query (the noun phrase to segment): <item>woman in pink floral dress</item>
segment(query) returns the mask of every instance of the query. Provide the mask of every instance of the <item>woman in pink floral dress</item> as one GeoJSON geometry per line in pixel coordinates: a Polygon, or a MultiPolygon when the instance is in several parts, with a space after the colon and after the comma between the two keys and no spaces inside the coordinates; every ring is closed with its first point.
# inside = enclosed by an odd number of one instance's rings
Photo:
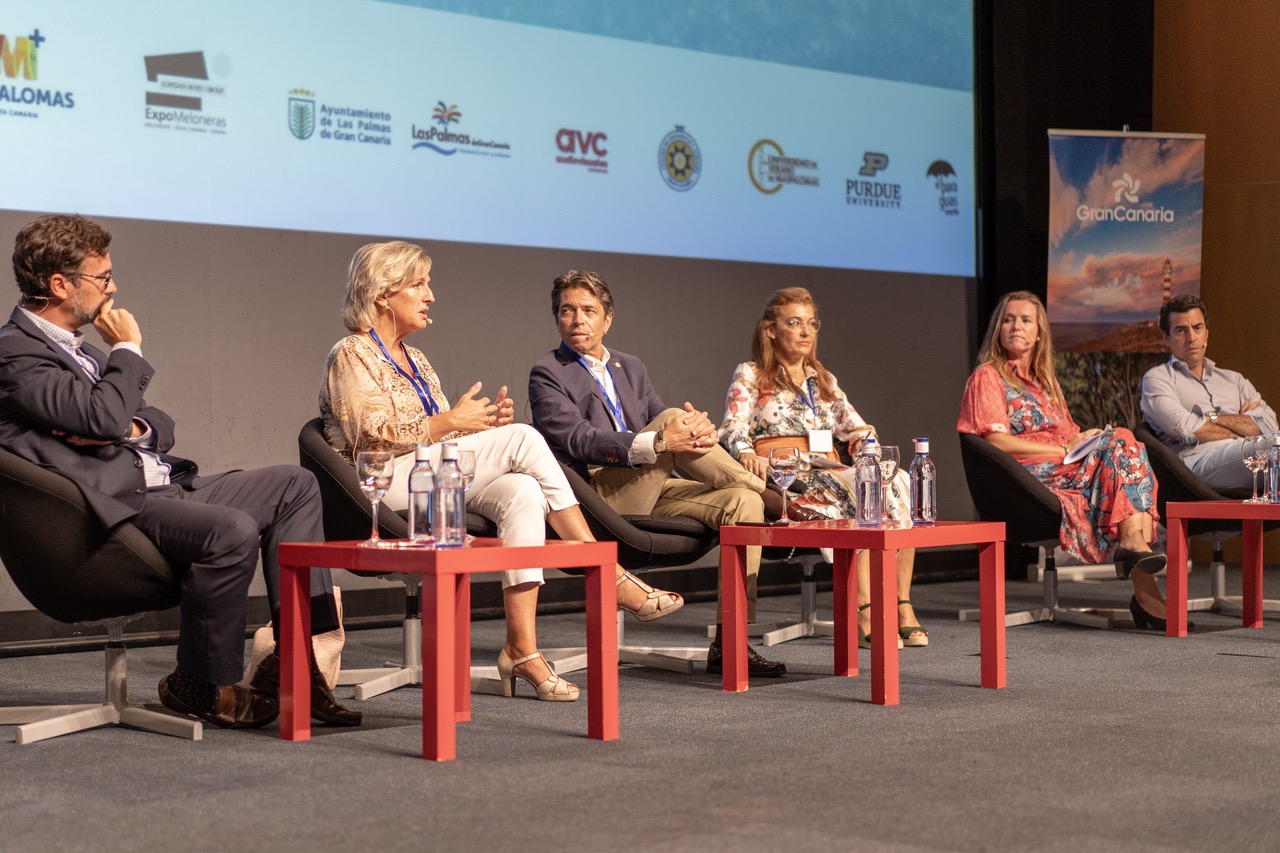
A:
{"type": "Polygon", "coordinates": [[[1076,557],[1094,563],[1103,562],[1113,549],[1118,574],[1131,577],[1135,591],[1129,607],[1138,626],[1164,630],[1165,605],[1153,575],[1165,567],[1166,556],[1152,551],[1156,513],[1156,482],[1143,446],[1127,428],[1081,430],[1071,419],[1054,372],[1052,345],[1045,307],[1033,293],[1022,291],[1007,294],[994,311],[980,354],[978,367],[967,382],[957,426],[959,432],[980,435],[1015,458],[1060,499],[1063,508],[1059,539],[1063,548],[1076,557]],[[1076,448],[1092,440],[1098,443],[1081,459],[1067,463],[1064,459],[1076,448]]]}
{"type": "MultiPolygon", "coordinates": [[[[764,479],[768,476],[768,446],[780,444],[799,447],[811,457],[835,457],[828,446],[834,439],[847,443],[851,454],[856,454],[864,438],[875,435],[875,429],[861,418],[837,383],[835,376],[825,369],[816,357],[817,337],[821,326],[812,297],[805,288],[793,287],[774,292],[758,320],[752,343],[753,360],[737,366],[727,397],[726,411],[719,435],[721,443],[746,468],[764,479]],[[809,447],[810,439],[822,440],[826,450],[809,447]]],[[[789,506],[789,514],[800,520],[809,517],[846,518],[854,515],[853,496],[846,481],[832,471],[813,468],[805,477],[806,491],[789,506]]],[[[915,549],[898,550],[899,626],[900,646],[920,647],[928,645],[928,632],[920,627],[909,599],[915,549]]],[[[859,632],[860,644],[869,648],[869,557],[864,551],[858,557],[859,632]]],[[[886,494],[886,512],[900,523],[909,523],[908,499],[909,486],[905,472],[900,471],[886,494]]]]}

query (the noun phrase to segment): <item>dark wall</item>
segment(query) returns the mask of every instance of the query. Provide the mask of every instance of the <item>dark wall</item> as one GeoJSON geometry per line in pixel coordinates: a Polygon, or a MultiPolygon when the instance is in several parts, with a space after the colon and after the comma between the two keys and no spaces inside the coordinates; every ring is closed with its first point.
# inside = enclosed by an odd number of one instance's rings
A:
{"type": "Polygon", "coordinates": [[[977,101],[980,217],[979,312],[983,326],[1002,293],[1023,289],[1046,293],[1048,224],[1048,128],[1152,131],[1153,0],[977,0],[975,11],[975,90],[977,101]]]}

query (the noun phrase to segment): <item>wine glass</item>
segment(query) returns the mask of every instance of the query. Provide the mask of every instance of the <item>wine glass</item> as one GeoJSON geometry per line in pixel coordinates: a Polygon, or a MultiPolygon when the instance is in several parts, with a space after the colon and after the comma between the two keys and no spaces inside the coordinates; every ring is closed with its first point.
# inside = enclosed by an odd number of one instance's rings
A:
{"type": "Polygon", "coordinates": [[[356,458],[356,469],[361,491],[371,503],[372,511],[372,530],[370,538],[360,545],[370,547],[384,547],[384,542],[379,538],[378,513],[380,502],[391,486],[394,475],[394,457],[390,451],[380,450],[358,452],[356,458]]]}
{"type": "Polygon", "coordinates": [[[800,464],[800,454],[797,448],[775,448],[769,451],[769,472],[771,479],[782,489],[783,503],[783,509],[779,524],[787,524],[789,521],[786,510],[787,504],[787,492],[788,488],[798,475],[800,464]]]}
{"type": "Polygon", "coordinates": [[[882,490],[882,519],[886,522],[885,526],[892,526],[897,521],[889,514],[889,507],[892,499],[891,485],[900,465],[900,447],[890,445],[879,445],[878,460],[881,472],[882,490]]]}
{"type": "Polygon", "coordinates": [[[1244,501],[1244,503],[1262,503],[1267,502],[1265,498],[1260,498],[1258,494],[1258,474],[1269,466],[1269,446],[1265,434],[1244,439],[1241,446],[1241,458],[1245,465],[1253,474],[1253,497],[1244,501]]]}
{"type": "Polygon", "coordinates": [[[475,452],[471,450],[460,450],[458,454],[457,463],[460,472],[464,479],[464,488],[469,489],[475,477],[476,461],[475,452]]]}

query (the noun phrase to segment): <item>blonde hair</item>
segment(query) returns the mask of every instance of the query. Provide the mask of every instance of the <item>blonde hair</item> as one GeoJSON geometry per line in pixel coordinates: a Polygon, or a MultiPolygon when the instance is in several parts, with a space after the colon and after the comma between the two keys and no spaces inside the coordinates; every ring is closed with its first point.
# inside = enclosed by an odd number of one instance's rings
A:
{"type": "Polygon", "coordinates": [[[1025,301],[1034,304],[1038,329],[1030,364],[1030,376],[1041,386],[1055,403],[1065,412],[1067,407],[1055,372],[1053,347],[1046,309],[1038,296],[1028,291],[1016,291],[1004,295],[992,313],[984,340],[980,347],[977,366],[992,365],[1007,383],[1024,392],[1026,386],[1014,373],[1010,366],[1008,355],[1000,341],[1000,329],[1008,304],[1014,301],[1025,301]]]}
{"type": "Polygon", "coordinates": [[[373,327],[377,317],[376,300],[399,292],[430,271],[431,260],[419,246],[402,241],[366,244],[357,250],[350,263],[344,303],[341,314],[345,325],[351,332],[364,332],[373,327]]]}
{"type": "MultiPolygon", "coordinates": [[[[788,287],[776,291],[770,296],[756,325],[752,340],[752,357],[757,367],[761,391],[771,391],[782,387],[801,392],[778,361],[774,347],[774,341],[767,334],[767,329],[775,323],[786,306],[796,304],[808,305],[817,317],[817,306],[808,290],[802,287],[788,287]]],[[[804,365],[815,369],[819,398],[828,401],[834,401],[834,379],[817,358],[817,339],[804,358],[804,365]]]]}

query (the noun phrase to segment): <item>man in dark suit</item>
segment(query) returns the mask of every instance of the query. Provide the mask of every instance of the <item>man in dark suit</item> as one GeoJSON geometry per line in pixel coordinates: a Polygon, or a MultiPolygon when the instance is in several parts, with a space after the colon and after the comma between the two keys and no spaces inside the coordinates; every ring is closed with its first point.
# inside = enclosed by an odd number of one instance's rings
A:
{"type": "MultiPolygon", "coordinates": [[[[603,339],[613,323],[613,300],[607,284],[597,273],[572,270],[554,280],[552,308],[563,344],[542,357],[531,369],[529,390],[534,426],[542,432],[559,460],[574,468],[618,513],[692,517],[717,530],[721,525],[764,521],[766,484],[719,447],[716,428],[705,414],[686,402],[683,409],[667,408],[650,383],[644,364],[634,356],[605,349],[603,339]],[[671,476],[676,468],[684,476],[671,476]]],[[[750,548],[747,557],[748,621],[754,621],[760,548],[750,548]]],[[[749,674],[775,678],[785,674],[785,665],[768,660],[749,649],[749,674]]],[[[718,605],[716,634],[708,654],[707,672],[721,673],[720,609],[718,605]]]]}
{"type": "MultiPolygon", "coordinates": [[[[258,667],[249,689],[237,684],[243,669],[248,589],[261,552],[274,625],[279,625],[279,569],[276,546],[281,542],[322,540],[320,495],[313,476],[298,467],[284,466],[201,477],[191,461],[167,455],[174,443],[174,420],[142,399],[155,370],[142,355],[140,326],[128,311],[113,307],[116,288],[109,251],[111,236],[99,225],[82,216],[46,215],[26,225],[16,237],[13,265],[21,300],[0,332],[0,446],[73,481],[105,528],[130,520],[171,561],[184,567],[176,670],[161,680],[158,693],[164,706],[228,728],[261,727],[277,717],[279,657],[274,652],[258,667]],[[80,328],[91,323],[110,349],[109,355],[85,343],[80,328]]],[[[312,660],[312,699],[315,718],[338,725],[359,725],[362,716],[337,704],[312,660]]],[[[338,620],[328,573],[316,573],[313,588],[313,632],[336,629],[338,620]]]]}

